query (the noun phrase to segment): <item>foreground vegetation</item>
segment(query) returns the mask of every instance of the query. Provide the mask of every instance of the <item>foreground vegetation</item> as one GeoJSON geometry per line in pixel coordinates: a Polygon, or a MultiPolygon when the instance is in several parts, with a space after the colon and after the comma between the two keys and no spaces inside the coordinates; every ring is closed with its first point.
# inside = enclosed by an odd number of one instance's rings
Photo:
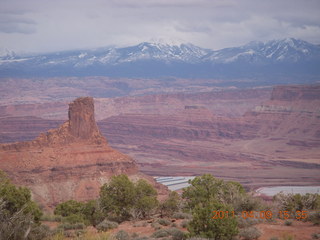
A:
{"type": "MultiPolygon", "coordinates": [[[[300,212],[300,221],[311,221],[315,224],[320,224],[320,196],[316,194],[301,195],[297,194],[279,194],[275,196],[272,204],[268,204],[246,192],[242,185],[236,182],[228,182],[215,178],[209,174],[197,177],[190,181],[190,186],[184,189],[181,196],[175,192],[171,192],[165,201],[158,202],[156,190],[146,180],[140,180],[133,182],[125,175],[114,176],[109,183],[102,186],[100,190],[100,195],[98,199],[82,202],[71,200],[58,204],[54,211],[54,215],[43,215],[36,203],[31,200],[31,194],[28,188],[14,186],[4,174],[0,172],[0,239],[29,239],[35,240],[40,239],[55,240],[68,238],[77,239],[115,239],[119,240],[162,239],[180,240],[185,239],[257,239],[262,234],[254,225],[263,221],[272,222],[281,215],[261,215],[257,218],[253,218],[254,214],[269,211],[277,213],[281,210],[282,218],[286,220],[284,224],[288,226],[293,224],[292,219],[297,218],[297,211],[300,212]],[[117,230],[120,224],[130,220],[134,227],[147,227],[153,230],[149,237],[142,237],[137,234],[130,234],[123,230],[117,230]],[[54,222],[58,224],[52,231],[41,221],[54,222]],[[304,211],[308,212],[308,218],[304,218],[304,211]],[[94,228],[98,233],[90,231],[94,228]]],[[[311,233],[314,240],[320,233],[311,233]]]]}

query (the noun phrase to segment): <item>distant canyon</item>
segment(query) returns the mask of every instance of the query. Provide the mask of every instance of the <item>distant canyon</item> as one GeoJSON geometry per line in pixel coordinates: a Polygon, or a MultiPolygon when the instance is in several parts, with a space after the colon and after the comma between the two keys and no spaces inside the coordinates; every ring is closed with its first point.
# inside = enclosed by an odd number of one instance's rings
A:
{"type": "MultiPolygon", "coordinates": [[[[278,185],[315,185],[319,183],[320,161],[320,85],[289,85],[285,86],[233,89],[203,89],[199,92],[185,92],[144,94],[139,96],[133,96],[110,98],[95,97],[96,117],[100,131],[107,139],[110,146],[132,157],[137,163],[142,172],[156,176],[166,176],[196,175],[207,173],[226,179],[239,181],[249,188],[278,185]]],[[[40,133],[56,127],[67,119],[67,94],[60,89],[61,95],[56,101],[50,100],[50,94],[46,100],[39,95],[31,95],[32,88],[24,91],[25,95],[15,99],[2,97],[0,109],[0,142],[24,141],[36,138],[40,133]]],[[[8,96],[13,93],[6,92],[8,96]]]]}

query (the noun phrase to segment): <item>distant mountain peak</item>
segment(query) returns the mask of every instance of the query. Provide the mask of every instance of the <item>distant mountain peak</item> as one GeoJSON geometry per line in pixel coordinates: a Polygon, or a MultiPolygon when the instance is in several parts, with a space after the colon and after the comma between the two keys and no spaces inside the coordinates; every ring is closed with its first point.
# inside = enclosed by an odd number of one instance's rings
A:
{"type": "Polygon", "coordinates": [[[291,74],[287,69],[297,70],[305,74],[309,74],[311,69],[312,74],[318,74],[319,70],[315,70],[320,61],[320,47],[304,41],[292,38],[285,38],[285,39],[266,41],[267,42],[253,41],[238,47],[226,48],[218,50],[205,49],[189,43],[170,44],[167,42],[159,41],[143,42],[136,45],[125,47],[110,47],[87,50],[78,50],[28,56],[17,56],[6,51],[0,58],[0,72],[2,76],[14,76],[18,73],[25,74],[29,76],[40,74],[44,75],[49,74],[50,76],[71,75],[81,76],[86,75],[122,76],[129,77],[155,77],[159,76],[182,77],[189,77],[196,78],[200,77],[211,78],[217,77],[222,78],[226,76],[245,77],[249,76],[251,78],[256,74],[260,76],[270,72],[268,69],[276,69],[285,75],[291,74]],[[297,64],[291,68],[290,64],[297,64]],[[261,71],[262,66],[264,68],[263,73],[261,71]]]}
{"type": "Polygon", "coordinates": [[[4,58],[8,59],[13,58],[16,56],[16,53],[13,51],[6,48],[0,48],[0,58],[4,59],[4,58]]]}

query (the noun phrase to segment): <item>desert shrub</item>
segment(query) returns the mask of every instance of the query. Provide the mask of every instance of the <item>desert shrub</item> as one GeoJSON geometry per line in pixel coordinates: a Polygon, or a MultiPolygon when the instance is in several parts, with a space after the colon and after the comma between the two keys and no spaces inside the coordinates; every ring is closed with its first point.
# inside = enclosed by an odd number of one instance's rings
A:
{"type": "Polygon", "coordinates": [[[170,234],[168,235],[171,235],[173,240],[181,240],[185,239],[185,234],[180,230],[176,228],[170,228],[165,230],[170,234]]]}
{"type": "Polygon", "coordinates": [[[151,228],[152,227],[156,230],[157,230],[161,229],[161,225],[157,222],[155,222],[151,224],[151,228]]]}
{"type": "Polygon", "coordinates": [[[0,171],[0,238],[3,239],[17,240],[24,239],[34,239],[32,240],[42,239],[43,228],[46,228],[40,226],[40,220],[42,213],[40,209],[35,202],[31,201],[31,193],[29,189],[24,187],[17,187],[13,184],[10,181],[4,173],[0,171]]]}
{"type": "Polygon", "coordinates": [[[192,215],[188,213],[178,212],[177,212],[173,214],[172,217],[178,219],[191,219],[192,217],[192,215]]]}
{"type": "Polygon", "coordinates": [[[76,214],[71,214],[71,215],[64,217],[62,220],[63,223],[68,223],[73,224],[80,223],[84,223],[86,222],[83,216],[84,215],[76,214]]]}
{"type": "Polygon", "coordinates": [[[277,237],[272,237],[268,240],[279,240],[279,238],[277,237]]]}
{"type": "Polygon", "coordinates": [[[118,231],[115,235],[115,239],[120,240],[129,240],[130,238],[129,234],[125,231],[123,230],[118,231]]]}
{"type": "Polygon", "coordinates": [[[246,211],[250,211],[257,210],[255,211],[264,210],[267,208],[265,207],[261,199],[247,194],[241,194],[243,195],[238,195],[236,199],[234,200],[233,205],[236,212],[246,211]]]}
{"type": "Polygon", "coordinates": [[[55,222],[56,220],[55,219],[56,215],[44,214],[43,214],[40,219],[42,221],[55,222]]]}
{"type": "Polygon", "coordinates": [[[102,208],[109,216],[114,215],[115,220],[121,221],[129,219],[131,215],[130,212],[134,204],[135,196],[134,184],[129,180],[128,176],[121,174],[123,175],[113,176],[109,184],[105,184],[101,187],[100,192],[100,204],[102,208]]]}
{"type": "Polygon", "coordinates": [[[141,222],[139,223],[135,223],[134,222],[133,227],[145,227],[149,224],[146,222],[141,222]]]}
{"type": "Polygon", "coordinates": [[[86,229],[80,229],[82,230],[77,230],[74,232],[77,237],[82,237],[87,233],[86,229]]]}
{"type": "Polygon", "coordinates": [[[274,196],[274,202],[276,202],[279,206],[280,210],[290,211],[291,212],[304,210],[315,210],[320,208],[320,195],[318,194],[309,194],[309,193],[304,195],[298,194],[285,194],[281,192],[274,196]]]}
{"type": "Polygon", "coordinates": [[[100,192],[100,196],[99,200],[101,207],[106,215],[108,213],[109,218],[118,222],[121,222],[125,220],[128,220],[132,217],[140,219],[143,219],[149,216],[158,206],[157,193],[153,186],[146,181],[141,179],[135,184],[129,180],[128,176],[121,174],[123,175],[113,176],[109,184],[105,184],[101,187],[100,192]]]}
{"type": "Polygon", "coordinates": [[[161,216],[169,216],[173,215],[173,213],[178,211],[179,209],[179,205],[181,201],[180,197],[177,192],[171,191],[167,199],[163,202],[161,203],[159,207],[161,216]]]}
{"type": "Polygon", "coordinates": [[[98,224],[96,227],[98,231],[107,231],[111,229],[117,228],[118,227],[118,223],[105,219],[105,220],[98,224]]]}
{"type": "Polygon", "coordinates": [[[134,238],[138,238],[139,236],[139,234],[135,232],[136,233],[132,233],[131,237],[134,238]]]}
{"type": "Polygon", "coordinates": [[[63,217],[59,215],[45,214],[43,214],[40,219],[41,221],[54,222],[62,222],[63,217]]]}
{"type": "Polygon", "coordinates": [[[293,223],[293,221],[291,220],[287,220],[283,223],[287,226],[291,226],[293,223]]]}
{"type": "Polygon", "coordinates": [[[233,210],[228,206],[224,205],[214,202],[212,203],[206,203],[206,205],[202,205],[200,204],[195,207],[192,212],[193,214],[193,218],[189,223],[187,228],[191,236],[198,236],[205,237],[213,239],[220,239],[218,240],[230,239],[234,236],[236,236],[238,232],[237,222],[236,218],[212,219],[212,211],[216,210],[227,211],[231,212],[233,210]]]}
{"type": "Polygon", "coordinates": [[[261,222],[263,220],[252,218],[248,218],[244,219],[243,217],[238,217],[238,227],[241,228],[245,228],[249,227],[253,225],[255,225],[261,222]]]}
{"type": "Polygon", "coordinates": [[[161,218],[156,221],[161,225],[165,226],[169,226],[171,223],[171,221],[167,219],[163,219],[161,218]]]}
{"type": "Polygon", "coordinates": [[[171,226],[172,227],[177,227],[177,224],[176,223],[172,223],[171,226]]]}
{"type": "Polygon", "coordinates": [[[134,216],[137,218],[143,219],[147,217],[151,214],[154,209],[156,209],[159,203],[157,199],[157,192],[152,185],[147,182],[146,180],[141,179],[135,184],[134,188],[135,192],[135,196],[133,210],[134,216]]]}
{"type": "Polygon", "coordinates": [[[311,235],[312,239],[320,239],[320,233],[312,233],[311,235]]]}
{"type": "Polygon", "coordinates": [[[318,194],[312,194],[308,193],[304,195],[303,195],[301,200],[303,205],[305,209],[314,210],[319,210],[320,208],[320,195],[318,194]]]}
{"type": "Polygon", "coordinates": [[[70,200],[65,202],[64,202],[57,205],[54,211],[54,213],[58,216],[63,216],[62,221],[71,223],[82,222],[88,225],[91,224],[95,226],[104,219],[102,212],[98,206],[98,205],[97,201],[93,200],[91,200],[85,203],[74,201],[76,200],[70,200]]]}
{"type": "Polygon", "coordinates": [[[315,225],[320,225],[320,212],[313,212],[309,214],[308,219],[315,225]]]}
{"type": "Polygon", "coordinates": [[[83,208],[84,204],[80,202],[78,202],[74,200],[70,200],[59,204],[55,207],[54,214],[56,215],[60,215],[64,217],[77,214],[81,214],[81,212],[83,208]]]}
{"type": "Polygon", "coordinates": [[[187,228],[189,221],[187,220],[183,220],[180,225],[182,228],[187,228]]]}
{"type": "Polygon", "coordinates": [[[149,240],[150,238],[143,236],[145,237],[139,237],[133,239],[135,240],[149,240]]]}
{"type": "Polygon", "coordinates": [[[75,238],[76,237],[76,233],[75,235],[74,231],[64,231],[63,234],[64,232],[64,237],[69,238],[75,238]]]}
{"type": "Polygon", "coordinates": [[[30,232],[28,236],[28,239],[33,239],[31,240],[40,239],[44,239],[50,236],[51,234],[50,228],[46,225],[39,225],[34,227],[33,227],[30,232]]]}
{"type": "Polygon", "coordinates": [[[97,200],[89,200],[84,204],[82,209],[81,212],[87,222],[88,222],[95,227],[98,224],[104,220],[105,216],[102,211],[99,205],[99,201],[97,200]]]}
{"type": "Polygon", "coordinates": [[[208,238],[196,237],[192,237],[190,238],[186,239],[188,240],[208,240],[208,238]]]}
{"type": "Polygon", "coordinates": [[[212,211],[217,210],[230,212],[234,210],[232,206],[245,192],[241,184],[234,182],[226,182],[222,180],[214,178],[211,174],[206,174],[189,181],[190,186],[184,189],[182,196],[185,200],[186,204],[186,211],[192,212],[192,219],[188,225],[188,229],[190,233],[190,236],[197,236],[215,239],[230,239],[234,236],[236,236],[238,232],[237,222],[235,218],[212,219],[212,211]]]}
{"type": "Polygon", "coordinates": [[[170,235],[169,234],[166,230],[162,229],[158,230],[151,235],[151,237],[158,238],[166,237],[170,235]]]}
{"type": "Polygon", "coordinates": [[[63,223],[59,225],[58,228],[68,231],[66,230],[84,229],[86,228],[85,224],[81,223],[73,223],[75,224],[67,223],[63,223]]]}
{"type": "Polygon", "coordinates": [[[192,211],[199,203],[203,205],[212,202],[227,202],[232,201],[233,197],[229,196],[234,194],[227,190],[229,186],[235,186],[232,184],[227,184],[222,180],[214,178],[211,174],[204,174],[204,175],[196,177],[192,180],[189,180],[189,187],[183,189],[183,193],[182,196],[186,203],[186,207],[188,211],[192,211]]]}
{"type": "Polygon", "coordinates": [[[245,240],[250,240],[257,239],[261,236],[261,232],[255,227],[248,227],[250,228],[245,228],[240,230],[239,236],[243,238],[245,240]]]}

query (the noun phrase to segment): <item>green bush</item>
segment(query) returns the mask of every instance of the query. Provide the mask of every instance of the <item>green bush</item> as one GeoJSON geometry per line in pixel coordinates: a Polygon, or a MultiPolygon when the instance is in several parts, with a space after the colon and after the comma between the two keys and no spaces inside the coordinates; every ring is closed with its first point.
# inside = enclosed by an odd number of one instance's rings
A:
{"type": "Polygon", "coordinates": [[[73,223],[80,222],[86,223],[87,225],[91,224],[95,226],[105,218],[103,214],[98,205],[98,202],[95,200],[91,200],[85,203],[74,201],[76,200],[71,200],[64,202],[57,205],[54,211],[54,213],[58,216],[56,217],[63,216],[62,220],[65,222],[73,223]]]}
{"type": "Polygon", "coordinates": [[[218,239],[222,240],[231,239],[232,237],[237,235],[238,231],[237,222],[236,218],[212,219],[212,211],[216,210],[227,211],[231,212],[232,209],[228,206],[217,203],[208,203],[204,206],[200,205],[200,204],[193,209],[193,216],[192,220],[188,223],[188,230],[191,236],[197,236],[209,238],[214,239],[218,239]]]}
{"type": "Polygon", "coordinates": [[[135,197],[134,202],[133,211],[135,218],[145,219],[145,218],[150,216],[154,209],[156,209],[159,203],[157,199],[157,192],[152,185],[147,182],[146,180],[141,179],[135,184],[134,188],[135,192],[135,197]]]}
{"type": "Polygon", "coordinates": [[[274,202],[276,202],[279,206],[281,211],[282,210],[292,212],[304,210],[319,210],[320,206],[320,195],[318,194],[309,194],[309,193],[304,195],[298,194],[285,194],[281,192],[274,196],[274,202]]]}
{"type": "Polygon", "coordinates": [[[136,233],[134,233],[130,236],[133,238],[138,238],[139,236],[139,234],[135,232],[136,233]]]}
{"type": "Polygon", "coordinates": [[[241,184],[236,182],[226,182],[220,179],[216,179],[210,174],[206,174],[195,178],[189,182],[190,186],[184,189],[182,196],[185,201],[185,210],[192,213],[192,219],[187,226],[191,237],[195,237],[193,236],[224,240],[227,239],[231,239],[237,235],[238,233],[237,219],[232,217],[220,219],[212,219],[212,211],[227,211],[229,212],[241,210],[252,210],[257,208],[261,208],[261,203],[256,199],[251,196],[247,195],[241,184]]]}
{"type": "Polygon", "coordinates": [[[188,240],[210,240],[208,238],[196,237],[192,237],[190,238],[186,239],[188,240]]]}
{"type": "Polygon", "coordinates": [[[169,196],[165,201],[161,203],[159,208],[160,210],[161,216],[169,216],[173,215],[173,213],[178,211],[179,209],[179,205],[181,201],[180,197],[177,192],[173,191],[171,192],[170,192],[169,196]]]}
{"type": "Polygon", "coordinates": [[[134,222],[133,227],[145,227],[149,224],[146,222],[141,222],[139,223],[135,223],[134,222]]]}
{"type": "Polygon", "coordinates": [[[89,201],[85,203],[81,212],[85,219],[91,224],[95,227],[98,224],[104,220],[105,216],[100,208],[99,203],[97,200],[89,200],[89,201]]]}
{"type": "Polygon", "coordinates": [[[72,224],[81,223],[85,223],[85,220],[83,216],[79,214],[71,214],[71,215],[64,217],[62,220],[63,223],[68,223],[72,224]]]}
{"type": "Polygon", "coordinates": [[[180,230],[176,228],[170,228],[165,230],[171,235],[173,240],[181,240],[185,239],[185,234],[180,230]]]}
{"type": "Polygon", "coordinates": [[[192,215],[187,213],[179,212],[177,212],[173,214],[172,217],[178,219],[191,219],[192,217],[192,215]]]}
{"type": "Polygon", "coordinates": [[[249,240],[258,239],[261,235],[261,233],[257,228],[253,227],[248,227],[250,228],[245,228],[240,230],[239,236],[243,238],[245,240],[249,240]]]}
{"type": "Polygon", "coordinates": [[[33,227],[30,232],[28,236],[28,239],[33,239],[31,240],[40,239],[44,239],[50,236],[51,234],[50,228],[46,225],[39,225],[34,227],[33,227]]]}
{"type": "Polygon", "coordinates": [[[37,240],[42,238],[45,233],[44,228],[46,227],[41,225],[40,220],[42,213],[40,209],[35,202],[31,201],[31,193],[29,189],[24,187],[17,187],[13,184],[10,181],[4,173],[0,170],[0,238],[13,240],[28,239],[37,240]]]}
{"type": "Polygon", "coordinates": [[[161,225],[165,226],[169,226],[171,223],[171,221],[167,219],[161,219],[163,218],[157,220],[157,222],[161,225]]]}
{"type": "Polygon", "coordinates": [[[141,179],[135,184],[129,180],[128,176],[121,174],[123,175],[113,176],[109,184],[105,184],[101,187],[99,200],[100,200],[101,209],[103,209],[105,214],[108,214],[109,218],[121,222],[125,220],[128,220],[133,217],[139,219],[143,219],[147,217],[157,208],[158,204],[157,195],[157,191],[153,188],[151,184],[141,179]]]}
{"type": "Polygon", "coordinates": [[[238,195],[233,205],[235,210],[235,212],[248,211],[252,211],[256,210],[257,211],[261,210],[265,210],[266,208],[263,204],[261,199],[247,194],[241,194],[243,195],[238,195]]]}
{"type": "Polygon", "coordinates": [[[110,221],[106,219],[105,220],[98,224],[96,227],[98,231],[107,231],[111,229],[117,228],[118,227],[118,223],[110,221]]]}
{"type": "Polygon", "coordinates": [[[155,222],[151,224],[151,228],[152,227],[156,230],[157,230],[161,229],[161,225],[159,223],[155,222]]]}
{"type": "Polygon", "coordinates": [[[192,180],[189,180],[190,186],[183,189],[183,193],[182,196],[185,200],[186,204],[186,209],[191,212],[193,208],[199,204],[206,205],[213,202],[218,202],[227,205],[234,206],[238,199],[246,195],[245,191],[243,187],[240,183],[234,182],[226,182],[220,179],[215,178],[210,174],[204,174],[204,175],[196,177],[192,180]]]}
{"type": "Polygon", "coordinates": [[[86,228],[85,224],[81,223],[77,223],[73,224],[69,223],[63,223],[59,225],[58,228],[65,230],[71,230],[80,229],[84,229],[86,228]]]}
{"type": "Polygon", "coordinates": [[[158,230],[151,235],[151,237],[158,238],[166,237],[170,235],[169,234],[166,230],[162,229],[158,230]]]}
{"type": "Polygon", "coordinates": [[[39,207],[35,202],[31,200],[31,192],[28,188],[24,187],[18,187],[11,183],[8,177],[0,169],[0,199],[3,204],[2,209],[2,214],[9,216],[11,216],[20,211],[22,211],[24,215],[31,215],[31,221],[34,222],[39,223],[40,219],[43,214],[39,207]]]}
{"type": "Polygon", "coordinates": [[[115,236],[116,239],[119,240],[129,240],[130,238],[129,234],[125,231],[123,230],[121,230],[117,232],[115,236]]]}
{"type": "Polygon", "coordinates": [[[253,225],[259,224],[262,220],[253,218],[249,218],[245,219],[243,217],[239,216],[238,219],[238,227],[241,228],[245,228],[249,227],[253,225]]]}
{"type": "Polygon", "coordinates": [[[189,224],[189,221],[187,220],[183,220],[180,225],[182,228],[187,228],[188,224],[189,224]]]}
{"type": "Polygon", "coordinates": [[[84,204],[80,202],[78,202],[74,200],[70,200],[59,204],[55,207],[54,214],[56,215],[60,215],[64,217],[77,214],[81,214],[84,206],[84,204]]]}

